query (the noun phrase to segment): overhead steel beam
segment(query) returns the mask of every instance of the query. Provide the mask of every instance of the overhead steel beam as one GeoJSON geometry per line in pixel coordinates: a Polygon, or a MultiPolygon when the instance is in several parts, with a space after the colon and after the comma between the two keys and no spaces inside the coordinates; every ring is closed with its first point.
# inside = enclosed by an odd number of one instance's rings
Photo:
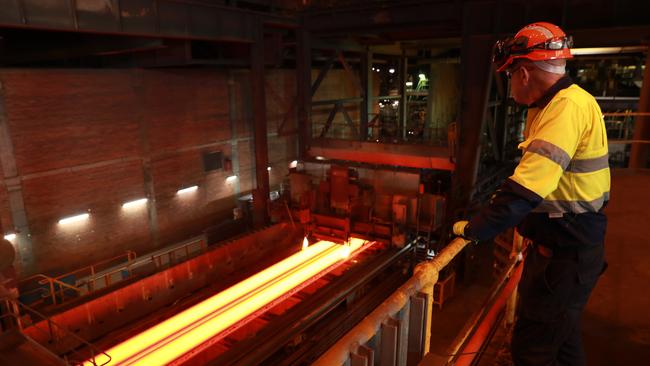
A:
{"type": "Polygon", "coordinates": [[[260,18],[270,26],[296,27],[295,19],[268,13],[259,13],[227,6],[222,6],[198,2],[175,0],[110,0],[78,1],[0,0],[0,27],[5,27],[93,33],[188,39],[245,42],[253,42],[256,22],[260,18]]]}

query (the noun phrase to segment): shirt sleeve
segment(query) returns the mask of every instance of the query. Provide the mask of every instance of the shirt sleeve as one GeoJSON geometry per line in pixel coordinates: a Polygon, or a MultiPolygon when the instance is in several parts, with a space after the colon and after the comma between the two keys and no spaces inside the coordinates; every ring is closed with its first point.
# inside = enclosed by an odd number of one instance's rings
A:
{"type": "Polygon", "coordinates": [[[505,181],[492,197],[487,205],[471,218],[465,230],[465,236],[478,240],[487,240],[492,238],[509,227],[513,227],[520,223],[526,215],[542,202],[545,197],[555,190],[564,171],[569,164],[576,151],[582,134],[580,126],[582,112],[573,101],[564,98],[553,102],[542,112],[536,125],[531,130],[528,139],[519,146],[526,150],[513,175],[505,181]]]}

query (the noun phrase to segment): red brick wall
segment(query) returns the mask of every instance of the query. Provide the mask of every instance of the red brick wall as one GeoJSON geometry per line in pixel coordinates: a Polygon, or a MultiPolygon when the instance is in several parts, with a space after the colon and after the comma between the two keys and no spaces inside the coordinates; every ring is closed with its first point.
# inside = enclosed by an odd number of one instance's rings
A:
{"type": "MultiPolygon", "coordinates": [[[[250,87],[247,73],[222,70],[76,70],[0,70],[6,118],[22,188],[24,206],[31,235],[34,268],[23,268],[23,275],[39,272],[61,273],[131,250],[141,254],[200,233],[205,228],[230,216],[237,192],[244,194],[252,190],[253,162],[251,134],[250,87]],[[221,171],[204,173],[201,156],[204,151],[221,151],[228,159],[236,152],[239,158],[239,182],[235,185],[224,180],[233,172],[221,171]],[[121,207],[122,203],[145,196],[148,190],[145,178],[147,170],[151,178],[154,195],[149,203],[154,205],[158,223],[151,222],[146,207],[126,212],[121,207]],[[60,218],[89,211],[91,219],[79,225],[62,226],[57,224],[60,218]],[[182,196],[176,195],[177,189],[198,184],[199,190],[182,196]],[[232,134],[231,123],[237,123],[236,136],[232,134]]],[[[269,153],[271,188],[277,189],[287,173],[287,164],[296,158],[296,134],[277,136],[279,126],[295,94],[294,71],[270,71],[267,78],[275,94],[267,96],[269,124],[269,153]]],[[[0,191],[0,215],[5,231],[11,231],[11,216],[6,189],[0,191]]],[[[285,130],[295,129],[295,119],[292,113],[285,130]]]]}

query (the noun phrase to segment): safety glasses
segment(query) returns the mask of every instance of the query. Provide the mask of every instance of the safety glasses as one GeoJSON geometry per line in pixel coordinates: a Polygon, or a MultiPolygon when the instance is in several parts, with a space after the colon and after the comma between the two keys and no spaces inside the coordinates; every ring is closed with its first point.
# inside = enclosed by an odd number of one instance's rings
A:
{"type": "Polygon", "coordinates": [[[525,36],[521,36],[516,38],[509,37],[502,40],[497,41],[493,49],[493,55],[492,59],[495,64],[500,67],[507,62],[510,56],[521,55],[525,55],[537,49],[548,50],[560,50],[566,48],[571,48],[573,45],[573,41],[571,36],[551,39],[541,43],[528,47],[527,47],[529,39],[525,36]]]}

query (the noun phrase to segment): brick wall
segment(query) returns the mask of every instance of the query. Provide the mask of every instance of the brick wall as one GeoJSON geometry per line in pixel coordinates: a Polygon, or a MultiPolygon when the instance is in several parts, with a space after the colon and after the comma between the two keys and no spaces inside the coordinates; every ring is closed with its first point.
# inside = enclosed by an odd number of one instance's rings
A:
{"type": "MultiPolygon", "coordinates": [[[[14,158],[17,177],[6,171],[0,180],[4,183],[11,179],[13,185],[4,184],[0,192],[0,218],[5,232],[11,232],[23,208],[26,221],[15,243],[25,264],[19,266],[22,276],[34,273],[60,273],[120,254],[129,249],[142,254],[192,236],[230,216],[237,195],[248,193],[253,187],[254,159],[251,133],[250,86],[247,72],[220,70],[138,70],[6,70],[0,71],[1,95],[5,107],[0,109],[9,140],[0,144],[3,165],[14,158]],[[202,153],[220,150],[225,157],[233,160],[233,171],[203,172],[202,153]],[[58,219],[79,213],[89,213],[91,218],[79,224],[59,225],[58,219]],[[144,206],[130,210],[122,210],[121,203],[148,196],[150,208],[144,206]],[[10,201],[7,187],[20,190],[23,202],[10,201]],[[179,196],[176,190],[193,185],[200,186],[195,192],[179,196]],[[234,182],[226,182],[225,178],[235,172],[240,178],[234,182]]],[[[267,89],[270,177],[271,189],[278,189],[287,172],[288,163],[296,158],[295,113],[288,113],[295,94],[295,71],[268,71],[267,89]]]]}

